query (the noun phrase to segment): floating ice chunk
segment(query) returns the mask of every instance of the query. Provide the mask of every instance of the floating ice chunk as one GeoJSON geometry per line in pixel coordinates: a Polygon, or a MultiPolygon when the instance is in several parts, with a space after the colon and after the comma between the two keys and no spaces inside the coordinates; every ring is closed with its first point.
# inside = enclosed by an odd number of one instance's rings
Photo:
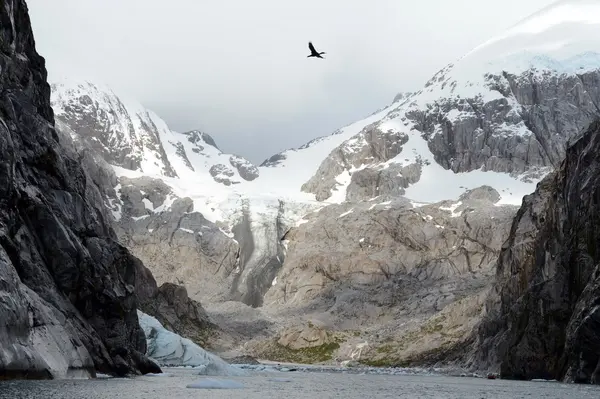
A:
{"type": "Polygon", "coordinates": [[[245,386],[239,382],[231,380],[204,379],[199,381],[189,384],[185,387],[196,389],[241,389],[245,386]]]}
{"type": "Polygon", "coordinates": [[[144,375],[146,377],[174,377],[174,374],[170,373],[149,373],[144,375]]]}

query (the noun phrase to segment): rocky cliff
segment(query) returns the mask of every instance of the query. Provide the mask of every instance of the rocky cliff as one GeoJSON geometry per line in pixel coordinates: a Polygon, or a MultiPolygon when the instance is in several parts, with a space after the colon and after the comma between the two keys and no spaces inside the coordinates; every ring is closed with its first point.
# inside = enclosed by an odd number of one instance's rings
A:
{"type": "Polygon", "coordinates": [[[455,347],[465,343],[481,314],[482,303],[494,273],[496,260],[502,244],[507,236],[516,207],[496,205],[500,195],[489,186],[468,191],[458,200],[418,206],[401,197],[381,198],[375,201],[331,206],[306,216],[298,227],[292,229],[283,237],[287,248],[283,268],[272,282],[272,287],[265,295],[264,306],[273,317],[285,320],[276,340],[252,343],[247,346],[254,355],[276,359],[283,357],[294,361],[313,361],[328,358],[321,351],[330,351],[328,359],[349,360],[378,365],[417,365],[443,356],[443,348],[455,347]]]}
{"type": "Polygon", "coordinates": [[[600,123],[596,120],[589,128],[586,133],[567,150],[565,159],[556,172],[545,178],[538,186],[535,193],[525,197],[511,228],[510,235],[500,254],[494,290],[488,301],[488,315],[480,327],[479,341],[481,346],[475,362],[480,367],[499,368],[501,377],[523,379],[541,378],[600,384],[600,251],[600,220],[597,209],[600,195],[600,123]]]}
{"type": "Polygon", "coordinates": [[[160,370],[145,357],[145,340],[136,315],[135,277],[139,266],[133,256],[116,241],[116,236],[101,211],[89,196],[90,180],[77,160],[68,155],[61,146],[54,125],[54,116],[50,104],[50,88],[46,81],[44,59],[37,54],[26,5],[23,0],[5,0],[0,7],[0,119],[0,180],[0,344],[0,378],[55,378],[73,375],[95,375],[95,370],[120,375],[160,370]]]}

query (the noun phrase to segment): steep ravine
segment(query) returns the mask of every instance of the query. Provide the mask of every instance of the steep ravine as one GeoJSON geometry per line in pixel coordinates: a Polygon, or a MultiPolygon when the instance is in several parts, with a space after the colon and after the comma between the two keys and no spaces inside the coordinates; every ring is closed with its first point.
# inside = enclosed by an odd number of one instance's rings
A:
{"type": "Polygon", "coordinates": [[[546,177],[538,186],[534,193],[526,197],[513,223],[509,237],[500,254],[494,289],[487,303],[487,317],[479,328],[477,351],[471,359],[475,367],[499,370],[502,378],[529,379],[540,378],[600,384],[600,249],[600,157],[600,121],[592,122],[586,134],[568,148],[565,159],[556,172],[546,177]]]}
{"type": "Polygon", "coordinates": [[[275,209],[270,219],[253,220],[250,201],[245,200],[242,209],[243,218],[233,229],[235,239],[240,245],[239,273],[234,279],[231,290],[233,300],[238,300],[252,307],[262,307],[264,296],[271,287],[272,283],[283,264],[285,256],[285,250],[282,240],[289,227],[284,220],[284,203],[279,200],[279,206],[275,209]]]}

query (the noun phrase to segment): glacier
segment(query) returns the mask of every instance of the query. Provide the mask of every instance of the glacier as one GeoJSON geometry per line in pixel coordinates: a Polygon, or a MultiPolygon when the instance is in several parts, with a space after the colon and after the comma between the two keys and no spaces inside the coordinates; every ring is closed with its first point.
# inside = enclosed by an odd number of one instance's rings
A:
{"type": "Polygon", "coordinates": [[[157,319],[138,310],[137,312],[140,325],[144,332],[147,342],[147,355],[161,366],[171,367],[180,366],[190,366],[195,368],[200,375],[215,376],[243,376],[247,374],[244,370],[229,364],[217,356],[205,350],[190,340],[165,329],[157,319]]]}

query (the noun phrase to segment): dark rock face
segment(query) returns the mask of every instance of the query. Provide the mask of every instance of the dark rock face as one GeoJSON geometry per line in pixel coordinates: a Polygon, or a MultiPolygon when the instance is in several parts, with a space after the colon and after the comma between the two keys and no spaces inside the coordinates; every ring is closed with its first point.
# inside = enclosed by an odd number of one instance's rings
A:
{"type": "Polygon", "coordinates": [[[187,136],[189,141],[197,146],[198,150],[201,151],[205,148],[201,144],[203,143],[209,145],[215,148],[220,151],[220,150],[215,141],[209,134],[197,130],[193,130],[188,132],[182,133],[187,136]]]}
{"type": "Polygon", "coordinates": [[[560,75],[550,72],[542,73],[532,70],[520,75],[508,74],[487,74],[486,79],[488,87],[502,96],[488,103],[479,99],[439,100],[427,111],[409,113],[412,120],[421,121],[419,128],[429,140],[429,146],[437,162],[443,166],[456,172],[475,170],[484,165],[484,169],[518,174],[528,170],[532,167],[556,167],[564,157],[567,140],[586,128],[599,114],[597,106],[600,98],[597,90],[600,70],[572,76],[560,75]],[[448,116],[451,110],[459,110],[461,117],[454,120],[448,116]],[[513,133],[522,130],[523,134],[513,133]]]}
{"type": "Polygon", "coordinates": [[[120,375],[131,373],[158,372],[159,368],[145,357],[145,344],[136,314],[135,275],[139,265],[131,254],[118,243],[103,214],[87,196],[89,186],[92,182],[77,160],[66,153],[54,128],[54,118],[50,103],[50,88],[46,81],[45,61],[36,51],[27,8],[24,0],[5,0],[0,11],[0,160],[0,378],[17,378],[21,377],[50,378],[67,376],[78,371],[93,375],[95,370],[120,375]]]}
{"type": "Polygon", "coordinates": [[[569,148],[559,169],[540,182],[535,193],[525,197],[500,256],[497,271],[495,292],[488,301],[488,317],[479,328],[480,349],[476,361],[479,367],[499,367],[502,378],[528,379],[541,378],[600,384],[600,214],[598,210],[600,202],[600,159],[597,154],[600,150],[600,122],[594,122],[585,135],[569,148]]]}
{"type": "Polygon", "coordinates": [[[274,155],[267,159],[262,162],[259,166],[264,167],[273,167],[278,165],[287,158],[283,153],[279,153],[274,155]]]}

